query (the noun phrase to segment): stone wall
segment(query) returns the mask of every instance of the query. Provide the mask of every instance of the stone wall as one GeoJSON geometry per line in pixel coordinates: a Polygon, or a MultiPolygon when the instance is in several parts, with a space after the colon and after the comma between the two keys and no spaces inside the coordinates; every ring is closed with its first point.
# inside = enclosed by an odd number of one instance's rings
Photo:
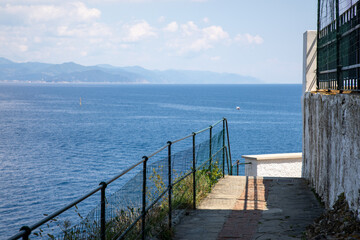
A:
{"type": "Polygon", "coordinates": [[[344,192],[350,207],[360,217],[360,115],[360,95],[346,94],[326,95],[326,94],[306,92],[303,97],[303,159],[302,176],[308,180],[322,198],[327,207],[332,207],[337,198],[337,196],[344,192]]]}

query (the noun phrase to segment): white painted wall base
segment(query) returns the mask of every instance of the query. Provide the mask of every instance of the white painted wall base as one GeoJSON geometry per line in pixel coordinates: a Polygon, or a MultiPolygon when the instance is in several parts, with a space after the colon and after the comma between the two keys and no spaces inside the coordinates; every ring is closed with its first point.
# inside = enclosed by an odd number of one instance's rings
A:
{"type": "Polygon", "coordinates": [[[302,173],[301,174],[302,168],[302,153],[283,153],[281,154],[274,154],[252,155],[243,155],[242,158],[244,158],[246,163],[251,163],[245,165],[245,175],[248,176],[278,177],[301,177],[302,173]]]}

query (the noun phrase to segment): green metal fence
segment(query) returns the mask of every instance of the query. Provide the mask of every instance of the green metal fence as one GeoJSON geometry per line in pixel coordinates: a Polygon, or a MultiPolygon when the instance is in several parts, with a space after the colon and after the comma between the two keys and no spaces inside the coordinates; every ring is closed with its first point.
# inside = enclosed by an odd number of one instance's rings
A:
{"type": "Polygon", "coordinates": [[[342,90],[360,91],[360,77],[359,73],[360,67],[360,46],[359,33],[360,23],[359,19],[360,11],[360,4],[358,0],[318,0],[318,15],[317,54],[317,88],[329,90],[342,90]]]}
{"type": "Polygon", "coordinates": [[[218,179],[227,174],[231,175],[232,168],[227,119],[224,118],[211,126],[182,138],[174,141],[168,141],[166,145],[155,152],[147,156],[107,182],[101,182],[98,187],[59,210],[49,215],[42,220],[30,226],[22,226],[18,234],[8,239],[27,239],[31,238],[60,239],[68,240],[77,239],[142,239],[154,237],[161,239],[169,239],[172,234],[172,224],[188,209],[195,209],[197,204],[211,189],[218,179]],[[84,217],[79,214],[77,205],[100,191],[99,200],[100,204],[84,217]],[[73,208],[80,217],[80,222],[73,224],[65,221],[59,222],[60,215],[66,213],[73,208]],[[107,195],[107,189],[114,182],[132,173],[132,177],[115,192],[107,195]],[[55,228],[51,226],[58,226],[61,228],[55,228]]]}

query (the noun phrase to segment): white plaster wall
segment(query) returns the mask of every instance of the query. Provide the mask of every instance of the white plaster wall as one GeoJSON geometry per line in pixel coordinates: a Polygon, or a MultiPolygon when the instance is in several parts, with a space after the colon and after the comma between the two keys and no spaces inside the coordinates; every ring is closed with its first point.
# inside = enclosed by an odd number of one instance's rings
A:
{"type": "Polygon", "coordinates": [[[317,31],[311,30],[310,31],[306,31],[303,35],[303,85],[302,83],[303,89],[303,93],[309,91],[315,91],[316,89],[316,83],[317,53],[317,44],[316,46],[317,40],[317,31]]]}
{"type": "Polygon", "coordinates": [[[322,198],[328,207],[332,207],[338,195],[344,192],[350,208],[360,216],[360,198],[359,194],[360,190],[360,95],[346,94],[327,95],[307,92],[303,97],[303,166],[302,173],[305,178],[309,180],[311,184],[322,198]]]}
{"type": "Polygon", "coordinates": [[[301,177],[302,166],[302,162],[301,158],[296,160],[265,160],[261,161],[253,160],[248,160],[244,161],[251,164],[245,164],[245,176],[252,176],[275,177],[301,177]]]}

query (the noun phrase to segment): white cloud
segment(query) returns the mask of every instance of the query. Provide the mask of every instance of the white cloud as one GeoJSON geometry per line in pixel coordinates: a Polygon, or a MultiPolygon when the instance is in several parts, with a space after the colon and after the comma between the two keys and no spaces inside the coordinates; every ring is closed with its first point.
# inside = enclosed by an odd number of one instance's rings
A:
{"type": "Polygon", "coordinates": [[[74,61],[79,58],[88,56],[98,52],[102,54],[113,49],[119,43],[113,34],[113,30],[110,26],[100,22],[101,12],[95,8],[90,8],[81,2],[71,2],[67,1],[54,4],[49,0],[48,4],[37,4],[28,5],[12,4],[0,5],[0,51],[2,55],[11,59],[19,59],[35,61],[48,61],[52,62],[56,59],[63,61],[74,61]]]}
{"type": "Polygon", "coordinates": [[[0,51],[3,56],[11,59],[52,62],[61,61],[75,61],[79,59],[97,59],[97,56],[109,56],[122,51],[130,51],[134,46],[130,43],[157,36],[157,30],[151,26],[145,21],[138,21],[130,23],[108,23],[102,22],[101,13],[98,9],[92,8],[81,2],[72,2],[65,0],[56,4],[49,0],[50,4],[36,4],[28,5],[12,4],[0,5],[0,51]]]}
{"type": "Polygon", "coordinates": [[[36,43],[41,43],[42,42],[42,38],[40,37],[35,36],[33,39],[33,42],[36,43]]]}
{"type": "Polygon", "coordinates": [[[154,28],[150,26],[145,20],[141,21],[132,25],[125,25],[124,27],[126,34],[126,35],[123,39],[124,41],[129,42],[137,42],[137,41],[151,37],[156,37],[157,35],[155,32],[154,28]]]}
{"type": "MultiPolygon", "coordinates": [[[[84,22],[93,20],[98,18],[102,15],[99,9],[93,8],[88,8],[84,3],[80,2],[72,2],[70,3],[66,3],[62,5],[15,5],[7,4],[0,8],[0,14],[5,15],[10,18],[16,18],[23,21],[29,24],[37,23],[42,23],[50,21],[80,22],[84,22]]],[[[4,17],[2,21],[7,21],[4,17]]]]}
{"type": "Polygon", "coordinates": [[[220,26],[215,26],[215,25],[208,27],[204,28],[200,28],[192,21],[190,21],[185,24],[180,24],[180,30],[179,35],[175,38],[170,39],[167,44],[169,48],[176,51],[178,55],[184,55],[190,53],[194,53],[204,51],[213,48],[218,44],[221,44],[229,38],[229,34],[220,26]]]}
{"type": "Polygon", "coordinates": [[[112,35],[112,31],[106,25],[98,23],[92,23],[90,24],[79,24],[74,26],[62,25],[58,26],[56,32],[58,36],[63,37],[65,36],[68,37],[86,38],[91,37],[108,37],[112,35]]]}
{"type": "Polygon", "coordinates": [[[191,36],[200,30],[198,29],[197,25],[192,21],[190,21],[185,24],[182,24],[181,27],[183,34],[187,36],[191,36]]]}
{"type": "Polygon", "coordinates": [[[159,24],[160,23],[163,23],[166,19],[164,16],[160,16],[158,19],[159,24]]]}
{"type": "Polygon", "coordinates": [[[80,2],[76,2],[71,4],[74,5],[76,10],[76,15],[82,19],[83,20],[90,20],[94,18],[99,18],[101,14],[100,10],[99,10],[95,8],[91,8],[91,9],[86,7],[84,3],[80,2]]]}
{"type": "MultiPolygon", "coordinates": [[[[88,0],[85,2],[95,4],[102,4],[106,3],[110,4],[117,3],[132,3],[136,4],[141,3],[162,2],[208,2],[208,0],[88,0]]],[[[13,3],[22,4],[42,4],[57,3],[60,1],[58,0],[1,0],[1,3],[5,4],[8,3],[15,4],[13,3]]],[[[72,2],[75,0],[63,0],[61,2],[72,2]]]]}
{"type": "Polygon", "coordinates": [[[262,37],[258,35],[252,35],[248,33],[244,34],[237,34],[235,38],[233,39],[237,42],[239,42],[245,44],[262,44],[264,41],[262,37]]]}
{"type": "Polygon", "coordinates": [[[21,52],[26,52],[28,50],[28,46],[24,45],[19,45],[18,47],[21,52]]]}
{"type": "Polygon", "coordinates": [[[171,32],[175,32],[177,31],[179,27],[177,23],[177,22],[174,21],[170,23],[164,28],[164,31],[171,32]]]}
{"type": "MultiPolygon", "coordinates": [[[[182,56],[186,57],[204,55],[207,61],[217,61],[221,58],[214,52],[210,53],[216,56],[210,57],[204,53],[208,50],[235,43],[231,39],[228,32],[218,25],[203,24],[209,22],[208,18],[199,19],[199,25],[194,21],[182,22],[168,21],[162,16],[152,25],[144,20],[134,20],[126,22],[106,22],[102,21],[100,9],[90,7],[83,2],[75,2],[68,0],[62,2],[49,0],[49,4],[39,0],[40,4],[0,4],[0,51],[5,58],[14,55],[26,60],[51,62],[58,61],[76,61],[80,59],[96,59],[99,55],[103,59],[109,56],[141,56],[151,52],[164,50],[165,54],[169,56],[182,56]],[[145,41],[152,38],[157,38],[157,41],[145,41]]],[[[252,43],[258,43],[263,39],[257,36],[245,35],[236,35],[236,41],[244,41],[252,43]]],[[[190,0],[177,0],[181,1],[192,1],[190,0]]]]}
{"type": "Polygon", "coordinates": [[[34,6],[12,5],[8,4],[4,7],[0,7],[0,14],[6,14],[11,16],[12,15],[23,19],[26,21],[36,21],[51,20],[56,19],[65,14],[66,12],[61,9],[54,6],[48,5],[34,6]]]}
{"type": "Polygon", "coordinates": [[[218,26],[213,26],[205,28],[201,31],[203,31],[204,35],[205,38],[212,41],[217,41],[228,38],[229,37],[228,33],[223,30],[222,27],[218,26]]]}
{"type": "Polygon", "coordinates": [[[201,39],[197,39],[194,41],[188,46],[183,48],[183,51],[191,51],[198,52],[200,51],[209,49],[213,47],[206,39],[202,38],[201,39]]]}
{"type": "MultiPolygon", "coordinates": [[[[95,3],[104,3],[104,2],[112,3],[116,2],[114,3],[140,3],[157,2],[206,2],[209,0],[88,0],[95,3]]],[[[35,1],[37,0],[32,0],[35,1]]]]}
{"type": "Polygon", "coordinates": [[[213,61],[218,61],[222,58],[219,56],[213,56],[215,57],[210,57],[210,60],[213,61]]]}

